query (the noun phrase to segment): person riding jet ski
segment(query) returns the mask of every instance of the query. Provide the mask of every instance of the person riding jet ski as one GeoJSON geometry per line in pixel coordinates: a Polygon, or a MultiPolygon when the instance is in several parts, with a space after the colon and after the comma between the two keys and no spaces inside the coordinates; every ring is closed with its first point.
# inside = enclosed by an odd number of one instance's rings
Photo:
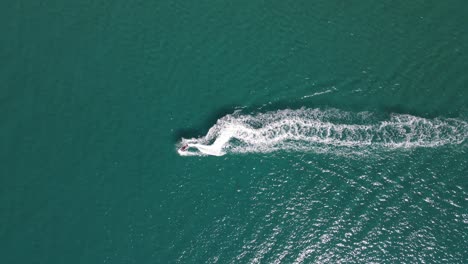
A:
{"type": "Polygon", "coordinates": [[[186,151],[188,148],[189,147],[188,144],[184,144],[180,149],[182,151],[186,151]]]}

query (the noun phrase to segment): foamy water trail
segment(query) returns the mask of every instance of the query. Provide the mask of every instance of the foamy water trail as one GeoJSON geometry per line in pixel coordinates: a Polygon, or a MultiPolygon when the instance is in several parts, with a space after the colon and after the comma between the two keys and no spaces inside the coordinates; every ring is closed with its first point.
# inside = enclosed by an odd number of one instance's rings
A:
{"type": "Polygon", "coordinates": [[[333,109],[329,110],[311,109],[302,108],[295,110],[288,109],[250,115],[238,113],[227,115],[219,119],[203,138],[181,139],[181,145],[187,145],[188,149],[184,151],[179,150],[180,155],[215,155],[219,156],[229,153],[265,153],[279,150],[307,152],[333,148],[350,148],[358,150],[365,150],[379,148],[391,149],[423,147],[434,147],[451,144],[462,144],[468,136],[468,123],[462,120],[453,118],[441,118],[429,119],[403,114],[392,114],[385,120],[380,120],[369,112],[353,113],[333,109]]]}

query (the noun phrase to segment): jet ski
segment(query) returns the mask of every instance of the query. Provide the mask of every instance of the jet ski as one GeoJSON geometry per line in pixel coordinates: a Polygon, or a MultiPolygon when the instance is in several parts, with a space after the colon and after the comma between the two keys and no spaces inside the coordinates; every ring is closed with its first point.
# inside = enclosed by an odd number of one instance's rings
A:
{"type": "Polygon", "coordinates": [[[189,148],[188,144],[184,144],[179,150],[181,151],[185,151],[189,148]]]}

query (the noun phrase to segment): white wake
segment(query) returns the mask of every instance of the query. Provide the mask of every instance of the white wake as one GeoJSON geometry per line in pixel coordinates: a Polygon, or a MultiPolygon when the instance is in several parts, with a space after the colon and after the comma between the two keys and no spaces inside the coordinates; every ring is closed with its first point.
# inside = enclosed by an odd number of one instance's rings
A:
{"type": "Polygon", "coordinates": [[[182,139],[180,145],[189,145],[186,151],[179,150],[179,155],[212,155],[219,156],[229,153],[265,153],[280,150],[306,152],[322,148],[384,148],[391,149],[400,148],[433,147],[451,144],[462,144],[468,136],[468,123],[462,120],[453,118],[441,118],[429,119],[403,114],[393,114],[383,120],[368,112],[354,113],[333,109],[329,110],[311,109],[302,108],[295,110],[280,110],[272,112],[253,114],[254,115],[236,113],[220,118],[214,126],[210,128],[206,136],[200,138],[182,139]]]}

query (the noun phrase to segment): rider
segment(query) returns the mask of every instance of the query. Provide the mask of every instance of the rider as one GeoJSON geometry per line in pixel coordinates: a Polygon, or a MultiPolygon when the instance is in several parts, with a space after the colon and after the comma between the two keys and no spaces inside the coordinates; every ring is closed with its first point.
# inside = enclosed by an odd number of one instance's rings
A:
{"type": "Polygon", "coordinates": [[[188,144],[184,144],[180,149],[182,151],[186,151],[188,148],[188,144]]]}

